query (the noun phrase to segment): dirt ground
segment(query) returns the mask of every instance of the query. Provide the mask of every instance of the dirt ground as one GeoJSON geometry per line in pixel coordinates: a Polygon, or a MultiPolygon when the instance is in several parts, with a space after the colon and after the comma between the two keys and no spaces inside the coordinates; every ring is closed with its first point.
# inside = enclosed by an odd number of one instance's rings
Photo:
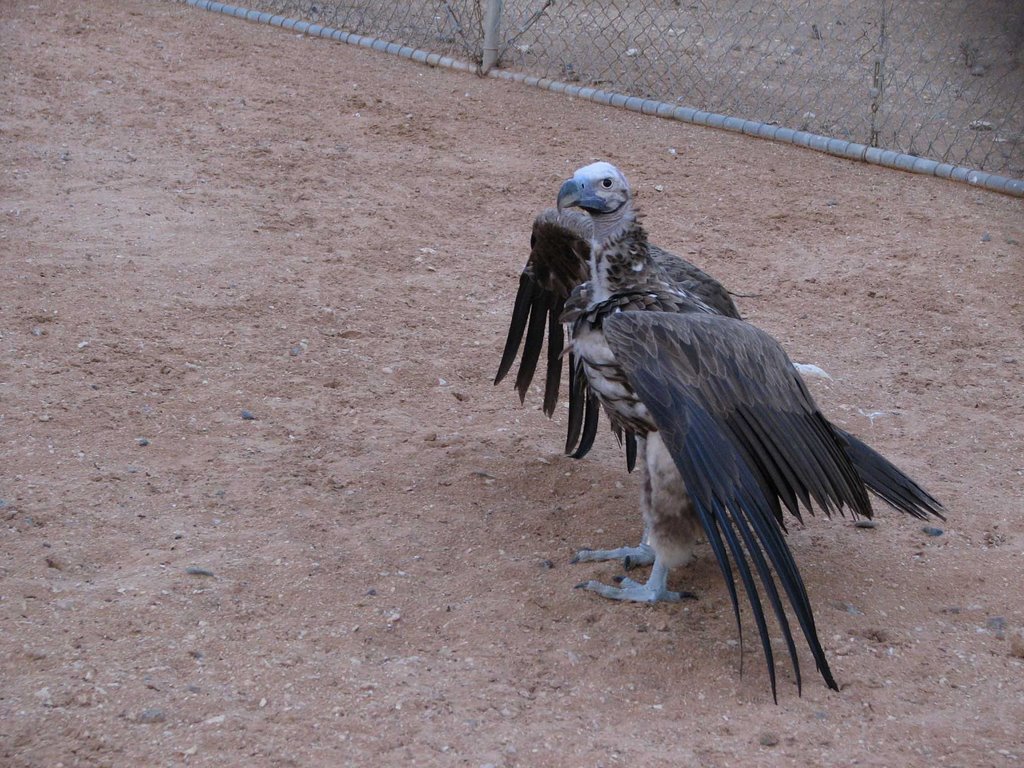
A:
{"type": "Polygon", "coordinates": [[[1012,766],[1024,763],[1024,532],[1024,204],[1019,200],[746,138],[639,116],[230,19],[171,2],[14,0],[0,10],[3,97],[0,184],[0,762],[5,766],[768,766],[1012,766]],[[568,564],[575,548],[633,543],[640,533],[635,484],[609,434],[583,462],[562,457],[564,410],[548,421],[536,392],[521,407],[510,385],[491,386],[533,219],[574,168],[600,157],[617,163],[632,179],[654,240],[702,264],[737,292],[745,315],[835,378],[810,384],[827,414],[898,462],[948,505],[940,537],[881,505],[874,530],[819,516],[789,535],[841,693],[826,690],[807,652],[802,696],[785,662],[775,705],[752,628],[742,654],[724,583],[708,552],[672,580],[700,596],[686,605],[613,605],[572,586],[619,573],[617,564],[568,564]]]}

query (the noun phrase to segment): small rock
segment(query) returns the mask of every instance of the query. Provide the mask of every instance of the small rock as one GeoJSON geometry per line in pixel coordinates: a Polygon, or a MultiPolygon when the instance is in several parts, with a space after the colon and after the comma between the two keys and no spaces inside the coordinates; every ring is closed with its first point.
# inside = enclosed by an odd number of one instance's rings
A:
{"type": "Polygon", "coordinates": [[[364,594],[367,596],[376,596],[378,591],[374,588],[369,588],[364,594]]]}
{"type": "Polygon", "coordinates": [[[864,612],[854,605],[850,603],[842,601],[837,601],[833,604],[836,608],[852,615],[864,615],[864,612]]]}
{"type": "Polygon", "coordinates": [[[986,622],[986,628],[993,633],[998,639],[1002,639],[1005,637],[1006,621],[1004,617],[989,617],[986,622]]]}
{"type": "Polygon", "coordinates": [[[546,570],[554,569],[554,564],[552,560],[548,559],[545,559],[540,562],[540,567],[546,570]]]}
{"type": "Polygon", "coordinates": [[[244,420],[256,420],[256,417],[251,411],[243,409],[241,412],[241,418],[244,420]]]}
{"type": "Polygon", "coordinates": [[[854,523],[855,528],[868,529],[873,529],[877,527],[877,522],[873,520],[859,520],[854,523]]]}
{"type": "Polygon", "coordinates": [[[144,437],[136,438],[136,442],[139,446],[144,447],[150,445],[150,441],[144,437]]]}
{"type": "Polygon", "coordinates": [[[41,422],[48,422],[52,420],[52,416],[49,414],[40,414],[37,419],[41,422]]]}
{"type": "Polygon", "coordinates": [[[190,566],[185,569],[186,574],[191,575],[207,577],[213,577],[214,573],[207,569],[195,566],[190,566]]]}
{"type": "Polygon", "coordinates": [[[987,232],[986,232],[982,234],[981,238],[981,242],[990,242],[992,238],[991,239],[991,234],[987,232]]]}
{"type": "Polygon", "coordinates": [[[221,714],[216,716],[210,717],[203,722],[208,725],[218,725],[224,723],[226,719],[225,715],[221,714]]]}
{"type": "Polygon", "coordinates": [[[771,732],[763,732],[759,738],[759,744],[763,746],[770,747],[778,745],[780,740],[778,736],[771,732]]]}
{"type": "Polygon", "coordinates": [[[926,526],[921,529],[928,536],[933,537],[937,537],[942,536],[944,532],[941,528],[930,526],[926,526]]]}
{"type": "Polygon", "coordinates": [[[154,724],[166,722],[166,716],[164,711],[159,708],[148,708],[141,711],[136,718],[136,722],[143,724],[154,724]]]}
{"type": "Polygon", "coordinates": [[[32,328],[31,332],[33,336],[39,337],[44,336],[45,332],[43,328],[39,326],[36,326],[32,328]]]}
{"type": "Polygon", "coordinates": [[[66,566],[63,561],[56,557],[51,555],[46,557],[45,561],[48,567],[57,570],[64,571],[66,566]]]}
{"type": "Polygon", "coordinates": [[[1019,630],[1010,636],[1010,655],[1016,658],[1024,659],[1024,632],[1019,630]]]}

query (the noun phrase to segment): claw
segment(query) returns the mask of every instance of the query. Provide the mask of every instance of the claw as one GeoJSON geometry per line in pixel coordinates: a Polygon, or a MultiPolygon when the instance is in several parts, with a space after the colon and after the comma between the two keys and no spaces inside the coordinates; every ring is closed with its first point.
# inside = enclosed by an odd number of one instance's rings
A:
{"type": "Polygon", "coordinates": [[[623,566],[626,571],[653,564],[653,553],[646,545],[642,545],[636,548],[639,552],[625,555],[623,559],[623,566]]]}
{"type": "Polygon", "coordinates": [[[595,551],[588,547],[583,547],[574,554],[570,560],[570,564],[576,564],[582,562],[588,561],[590,553],[595,551]]]}

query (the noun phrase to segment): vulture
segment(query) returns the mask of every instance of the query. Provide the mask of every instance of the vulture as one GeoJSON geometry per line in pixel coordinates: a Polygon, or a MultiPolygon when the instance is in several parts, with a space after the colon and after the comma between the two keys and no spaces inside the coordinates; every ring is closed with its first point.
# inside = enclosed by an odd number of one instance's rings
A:
{"type": "Polygon", "coordinates": [[[544,212],[535,220],[530,259],[521,279],[498,381],[510,370],[525,331],[526,341],[516,385],[522,398],[535,370],[547,326],[548,350],[545,410],[553,408],[559,386],[563,351],[570,357],[570,439],[575,419],[596,424],[598,407],[603,410],[642,473],[643,562],[653,566],[645,584],[622,578],[617,587],[590,580],[578,586],[612,599],[643,602],[677,601],[689,595],[667,589],[668,571],[691,562],[698,541],[707,540],[725,580],[738,626],[741,618],[737,577],[747,597],[766,660],[773,698],[777,696],[775,664],[766,615],[773,614],[783,636],[800,691],[801,673],[786,603],[812,653],[817,668],[829,689],[838,689],[819,640],[804,583],[785,539],[785,511],[802,523],[801,508],[872,517],[869,491],[914,517],[943,516],[944,509],[936,499],[873,449],[828,421],[817,406],[792,361],[772,336],[739,318],[728,292],[702,271],[649,244],[623,174],[606,162],[580,168],[560,189],[557,210],[544,212]]]}
{"type": "MultiPolygon", "coordinates": [[[[521,343],[524,351],[514,384],[522,403],[535,373],[544,339],[544,331],[548,331],[547,362],[543,407],[546,414],[552,417],[558,398],[561,378],[564,335],[559,319],[565,300],[573,288],[587,279],[590,241],[603,239],[615,231],[634,214],[631,188],[622,173],[609,163],[595,163],[580,170],[561,186],[556,209],[545,210],[535,218],[531,238],[531,254],[521,276],[505,346],[494,383],[499,384],[511,370],[521,343]],[[592,176],[601,175],[614,181],[614,187],[604,188],[601,205],[593,208],[583,194],[592,176]],[[565,209],[577,206],[584,213],[565,209]]],[[[667,280],[685,287],[725,316],[740,319],[740,314],[727,289],[699,267],[652,244],[650,254],[667,280]]],[[[580,459],[591,449],[596,434],[599,411],[595,400],[581,398],[570,367],[570,414],[565,452],[580,459]]],[[[633,469],[636,443],[627,437],[626,444],[628,468],[633,469]]]]}

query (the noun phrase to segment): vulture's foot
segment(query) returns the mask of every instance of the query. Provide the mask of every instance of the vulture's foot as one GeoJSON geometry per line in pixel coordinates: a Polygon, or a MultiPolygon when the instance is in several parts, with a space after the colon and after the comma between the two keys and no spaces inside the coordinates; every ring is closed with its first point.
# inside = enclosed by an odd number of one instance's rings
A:
{"type": "Polygon", "coordinates": [[[661,602],[678,602],[684,599],[697,599],[693,593],[672,591],[667,588],[667,579],[668,569],[656,560],[649,579],[644,585],[626,577],[621,577],[617,579],[619,586],[615,587],[593,580],[577,585],[577,588],[595,592],[606,598],[625,601],[650,603],[661,602]]]}
{"type": "Polygon", "coordinates": [[[666,602],[679,602],[684,599],[697,599],[693,593],[671,591],[665,588],[652,587],[649,582],[645,584],[638,583],[626,577],[621,577],[620,586],[612,586],[593,580],[579,584],[577,588],[594,592],[606,598],[623,601],[647,603],[666,602]]]}
{"type": "Polygon", "coordinates": [[[628,570],[642,566],[652,565],[655,560],[654,550],[648,545],[641,544],[634,547],[621,547],[616,549],[604,550],[581,549],[573,557],[570,563],[606,561],[615,560],[622,560],[624,568],[628,570]]]}

